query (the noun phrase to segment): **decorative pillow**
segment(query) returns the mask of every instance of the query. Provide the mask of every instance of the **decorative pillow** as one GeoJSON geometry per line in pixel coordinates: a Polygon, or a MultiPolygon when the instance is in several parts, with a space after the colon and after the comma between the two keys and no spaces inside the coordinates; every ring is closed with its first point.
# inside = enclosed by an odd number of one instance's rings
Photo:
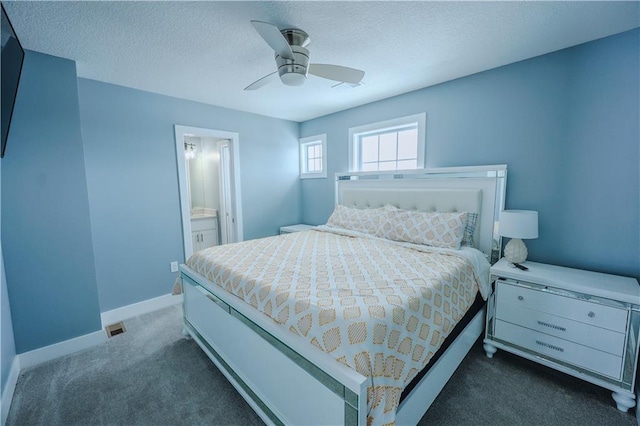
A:
{"type": "Polygon", "coordinates": [[[461,247],[474,247],[474,236],[475,230],[477,225],[478,213],[468,213],[468,217],[466,225],[464,231],[463,238],[461,242],[461,247]]]}
{"type": "Polygon", "coordinates": [[[427,245],[434,247],[459,249],[468,220],[468,213],[464,212],[460,213],[425,212],[398,210],[385,210],[380,226],[376,236],[392,240],[427,245]]]}
{"type": "Polygon", "coordinates": [[[391,206],[386,206],[381,208],[363,209],[354,208],[337,204],[326,225],[365,233],[375,235],[380,225],[383,213],[391,208],[391,206]]]}

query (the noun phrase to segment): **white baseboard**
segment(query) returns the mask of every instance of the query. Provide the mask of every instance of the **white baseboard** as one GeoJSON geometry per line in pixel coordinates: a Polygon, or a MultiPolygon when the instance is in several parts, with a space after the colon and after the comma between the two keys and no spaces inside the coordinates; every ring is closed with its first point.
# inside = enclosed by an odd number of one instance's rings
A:
{"type": "Polygon", "coordinates": [[[0,417],[1,419],[1,425],[4,426],[8,417],[10,407],[16,386],[20,371],[20,359],[18,355],[16,355],[13,360],[5,386],[2,390],[0,417]]]}
{"type": "Polygon", "coordinates": [[[167,294],[162,296],[150,299],[101,313],[102,324],[103,328],[107,326],[133,317],[151,312],[173,305],[178,304],[182,302],[182,295],[177,295],[167,294]]]}
{"type": "Polygon", "coordinates": [[[95,346],[105,341],[107,337],[103,329],[95,332],[91,333],[37,349],[27,352],[19,354],[21,369],[28,368],[42,363],[51,360],[95,346]]]}

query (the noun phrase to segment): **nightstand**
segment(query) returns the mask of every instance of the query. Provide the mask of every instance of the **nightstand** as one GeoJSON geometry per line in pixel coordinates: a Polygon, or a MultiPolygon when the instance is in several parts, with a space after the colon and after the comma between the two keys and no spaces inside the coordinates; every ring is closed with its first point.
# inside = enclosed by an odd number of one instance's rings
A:
{"type": "Polygon", "coordinates": [[[315,227],[311,225],[301,224],[294,224],[296,225],[291,225],[280,227],[280,235],[284,234],[298,232],[309,230],[314,228],[315,227]]]}
{"type": "Polygon", "coordinates": [[[635,383],[639,347],[640,313],[640,287],[635,279],[530,262],[525,263],[529,270],[525,271],[512,267],[504,258],[491,267],[491,280],[494,284],[494,292],[489,298],[484,346],[487,355],[490,359],[499,348],[611,390],[618,409],[625,412],[636,404],[635,383]]]}

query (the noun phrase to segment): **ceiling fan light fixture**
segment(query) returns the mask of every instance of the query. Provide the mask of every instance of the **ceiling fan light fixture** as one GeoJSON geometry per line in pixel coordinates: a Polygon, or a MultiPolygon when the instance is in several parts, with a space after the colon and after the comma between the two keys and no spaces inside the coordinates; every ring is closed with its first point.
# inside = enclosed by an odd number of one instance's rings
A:
{"type": "Polygon", "coordinates": [[[293,72],[294,73],[287,73],[280,75],[280,80],[281,78],[282,83],[288,86],[300,86],[304,84],[307,78],[304,74],[297,73],[293,72]]]}
{"type": "MultiPolygon", "coordinates": [[[[310,39],[307,33],[299,29],[290,29],[280,30],[272,24],[259,21],[251,21],[257,32],[273,50],[278,74],[283,84],[289,86],[301,86],[306,82],[308,73],[315,76],[351,85],[352,88],[360,84],[364,76],[364,71],[342,66],[329,64],[309,64],[309,51],[306,47],[309,43],[310,39]]],[[[256,90],[272,81],[275,76],[274,72],[250,84],[243,90],[256,90]]]]}

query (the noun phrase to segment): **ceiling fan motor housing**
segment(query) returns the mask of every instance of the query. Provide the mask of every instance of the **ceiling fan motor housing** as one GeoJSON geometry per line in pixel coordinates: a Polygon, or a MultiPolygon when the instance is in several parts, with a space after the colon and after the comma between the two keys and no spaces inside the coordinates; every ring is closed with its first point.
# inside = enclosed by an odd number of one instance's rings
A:
{"type": "Polygon", "coordinates": [[[297,29],[286,29],[281,32],[289,44],[293,52],[294,60],[286,59],[277,54],[275,56],[276,63],[281,81],[286,85],[291,86],[301,86],[306,80],[308,71],[309,57],[309,51],[304,46],[308,45],[310,41],[308,34],[301,30],[297,29]]]}

